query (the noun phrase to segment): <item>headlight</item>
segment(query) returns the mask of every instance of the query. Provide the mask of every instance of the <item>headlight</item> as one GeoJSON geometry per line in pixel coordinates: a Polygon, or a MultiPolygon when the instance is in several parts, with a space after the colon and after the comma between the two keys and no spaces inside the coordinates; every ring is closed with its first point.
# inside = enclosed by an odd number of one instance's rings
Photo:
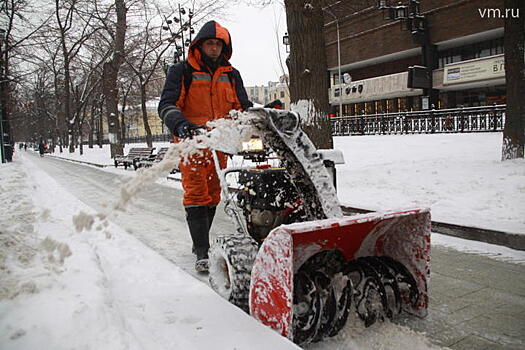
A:
{"type": "Polygon", "coordinates": [[[264,149],[263,143],[261,139],[259,138],[253,138],[246,142],[242,142],[242,151],[245,152],[263,151],[264,149]]]}

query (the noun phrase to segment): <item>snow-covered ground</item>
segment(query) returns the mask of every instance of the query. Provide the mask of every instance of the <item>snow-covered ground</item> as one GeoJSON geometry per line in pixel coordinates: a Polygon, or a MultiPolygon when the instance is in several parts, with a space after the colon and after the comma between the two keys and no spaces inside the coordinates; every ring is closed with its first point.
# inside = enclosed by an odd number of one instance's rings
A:
{"type": "Polygon", "coordinates": [[[525,234],[525,159],[500,162],[501,153],[502,133],[495,133],[367,136],[357,137],[335,137],[335,146],[343,150],[347,164],[338,168],[339,197],[343,204],[374,210],[379,210],[412,207],[430,207],[433,220],[444,222],[516,233],[525,234]]]}
{"type": "MultiPolygon", "coordinates": [[[[0,349],[33,349],[45,347],[51,349],[218,349],[297,348],[292,344],[220,298],[205,284],[191,276],[143,244],[114,223],[79,233],[75,231],[72,218],[81,211],[92,213],[96,212],[78,200],[33,162],[34,158],[17,149],[14,162],[0,166],[0,282],[0,349]]],[[[523,160],[499,162],[500,133],[491,134],[336,137],[336,147],[343,150],[347,163],[338,168],[339,195],[343,204],[372,209],[385,209],[412,206],[431,206],[433,219],[463,224],[478,224],[483,227],[523,233],[525,225],[522,215],[525,202],[525,164],[523,160]]],[[[435,349],[424,336],[404,327],[390,323],[378,324],[367,330],[357,323],[347,327],[336,339],[312,345],[312,349],[348,348],[357,349],[435,349]]],[[[510,258],[524,261],[524,253],[433,234],[433,243],[510,258]]],[[[108,148],[86,149],[84,157],[63,152],[62,157],[111,165],[108,148]]],[[[105,170],[135,177],[137,172],[109,167],[105,170]]]]}
{"type": "Polygon", "coordinates": [[[0,223],[0,348],[5,349],[181,349],[295,349],[295,345],[224,300],[205,284],[200,282],[147,247],[114,224],[80,233],[75,231],[72,218],[81,211],[93,212],[25,157],[18,157],[15,162],[0,167],[1,190],[0,197],[3,212],[0,223]],[[264,343],[253,341],[259,338],[264,339],[264,343]]]}
{"type": "MultiPolygon", "coordinates": [[[[398,135],[334,137],[335,147],[343,152],[346,164],[337,166],[338,194],[341,204],[371,210],[385,210],[412,207],[430,207],[433,220],[437,221],[510,232],[525,235],[525,159],[500,162],[502,135],[499,131],[495,133],[398,135]]],[[[66,158],[112,166],[108,146],[83,149],[85,154],[63,152],[54,154],[66,158]]],[[[169,143],[155,143],[156,148],[169,146],[169,143]]],[[[125,153],[132,147],[146,145],[133,144],[126,146],[125,153]]]]}

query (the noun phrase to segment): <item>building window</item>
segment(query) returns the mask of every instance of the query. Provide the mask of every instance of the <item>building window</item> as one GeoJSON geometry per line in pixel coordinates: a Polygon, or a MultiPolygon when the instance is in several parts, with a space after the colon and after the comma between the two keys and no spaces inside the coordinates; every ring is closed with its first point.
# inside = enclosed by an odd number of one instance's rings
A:
{"type": "Polygon", "coordinates": [[[339,84],[339,77],[337,73],[334,73],[332,82],[334,86],[339,84]]]}
{"type": "Polygon", "coordinates": [[[283,91],[280,92],[280,97],[283,98],[285,97],[285,92],[283,91]]]}
{"type": "Polygon", "coordinates": [[[497,39],[489,40],[481,42],[441,51],[439,53],[439,68],[443,68],[447,64],[479,58],[502,54],[504,53],[503,42],[503,38],[499,38],[497,39]]]}

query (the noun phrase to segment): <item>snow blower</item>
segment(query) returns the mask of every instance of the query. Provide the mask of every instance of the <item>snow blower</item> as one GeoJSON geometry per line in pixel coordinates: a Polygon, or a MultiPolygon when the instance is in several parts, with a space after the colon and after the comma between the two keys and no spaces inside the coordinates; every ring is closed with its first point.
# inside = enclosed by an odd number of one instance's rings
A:
{"type": "MultiPolygon", "coordinates": [[[[413,209],[344,217],[337,197],[333,179],[325,166],[329,152],[318,152],[301,128],[298,113],[256,107],[246,113],[251,116],[245,120],[256,133],[239,154],[252,161],[250,166],[219,170],[226,212],[236,224],[237,232],[226,235],[218,235],[210,250],[210,284],[216,292],[254,317],[300,345],[318,341],[336,335],[345,325],[349,314],[354,311],[366,326],[405,312],[421,317],[426,316],[428,303],[427,285],[430,273],[430,214],[428,209],[413,209]],[[233,190],[228,184],[234,173],[236,186],[233,190]],[[277,159],[278,165],[261,163],[277,159]]],[[[216,150],[212,150],[218,168],[216,150]]]]}

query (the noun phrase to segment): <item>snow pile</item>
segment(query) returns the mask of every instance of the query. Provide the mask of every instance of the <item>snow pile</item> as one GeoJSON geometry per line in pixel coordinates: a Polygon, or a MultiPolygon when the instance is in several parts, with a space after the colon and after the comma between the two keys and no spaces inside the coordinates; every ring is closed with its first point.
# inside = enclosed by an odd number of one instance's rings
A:
{"type": "Polygon", "coordinates": [[[76,232],[69,220],[74,213],[93,211],[66,191],[51,177],[24,158],[14,163],[0,167],[1,190],[0,201],[9,212],[0,218],[2,243],[0,252],[2,289],[0,300],[0,342],[2,349],[40,349],[43,343],[48,349],[131,349],[264,349],[298,349],[295,345],[258,323],[253,319],[218,296],[206,285],[193,278],[110,222],[103,230],[111,233],[107,237],[94,231],[76,232]],[[259,337],[265,340],[264,344],[252,342],[259,337]]]}
{"type": "Polygon", "coordinates": [[[414,331],[407,327],[394,324],[389,321],[381,322],[377,322],[370,327],[366,328],[363,323],[354,312],[349,315],[346,327],[334,338],[329,338],[320,343],[312,344],[305,346],[305,349],[325,350],[342,349],[358,349],[389,350],[401,350],[414,349],[421,350],[426,349],[431,350],[446,349],[433,344],[422,334],[414,331]]]}
{"type": "Polygon", "coordinates": [[[456,224],[525,234],[525,219],[524,213],[525,193],[525,160],[519,159],[501,162],[502,132],[491,133],[416,135],[378,135],[334,138],[334,148],[343,150],[346,164],[337,166],[338,194],[341,204],[378,211],[414,207],[430,207],[433,220],[456,224]]]}
{"type": "Polygon", "coordinates": [[[13,299],[19,295],[36,293],[47,286],[54,275],[60,273],[65,259],[71,255],[71,250],[67,244],[46,236],[39,235],[35,230],[34,223],[40,220],[45,220],[48,216],[48,210],[37,211],[31,201],[32,192],[28,190],[28,184],[21,163],[11,163],[0,167],[0,177],[2,185],[0,193],[0,204],[3,212],[0,218],[0,278],[2,282],[0,286],[0,301],[4,299],[13,299]]]}

